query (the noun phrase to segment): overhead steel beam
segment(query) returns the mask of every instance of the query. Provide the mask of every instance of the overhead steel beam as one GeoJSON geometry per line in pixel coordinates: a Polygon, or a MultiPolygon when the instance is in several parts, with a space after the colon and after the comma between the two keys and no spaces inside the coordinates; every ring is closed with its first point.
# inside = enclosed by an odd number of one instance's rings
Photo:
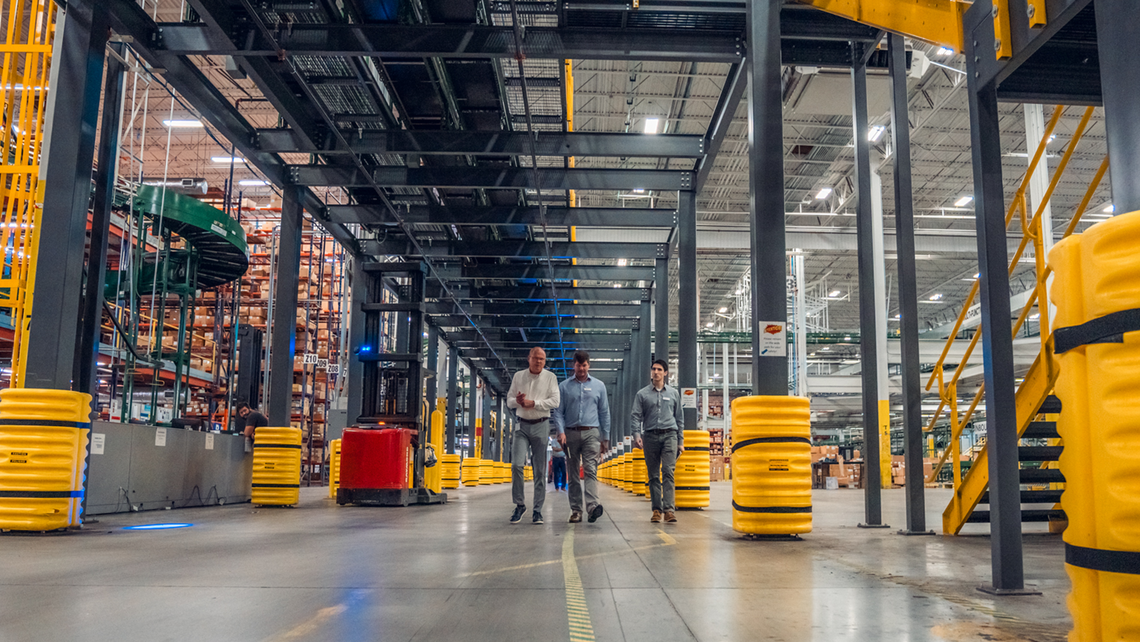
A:
{"type": "MultiPolygon", "coordinates": [[[[239,55],[277,58],[280,54],[344,57],[483,59],[513,58],[517,53],[511,26],[443,24],[402,25],[398,24],[314,24],[294,23],[277,35],[280,51],[255,30],[240,34],[245,45],[239,48],[233,42],[195,24],[165,23],[160,44],[165,50],[182,55],[239,55]]],[[[521,47],[523,56],[532,59],[619,60],[730,63],[740,60],[743,47],[741,33],[728,30],[634,29],[527,27],[521,47]]]]}
{"type": "MultiPolygon", "coordinates": [[[[666,135],[578,132],[471,131],[457,130],[423,131],[409,130],[386,130],[361,132],[343,131],[343,138],[349,143],[347,148],[335,141],[319,153],[324,154],[350,154],[481,155],[501,156],[529,154],[532,141],[539,156],[571,156],[700,158],[704,156],[705,138],[698,135],[666,135]]],[[[263,129],[257,131],[257,144],[261,150],[279,153],[311,152],[306,137],[291,129],[263,129]]]]}
{"type": "MultiPolygon", "coordinates": [[[[534,188],[534,171],[543,190],[686,190],[692,188],[694,172],[674,170],[582,169],[546,168],[534,170],[522,167],[493,168],[483,167],[403,167],[387,166],[378,168],[371,173],[376,184],[386,187],[443,188],[476,189],[480,188],[513,189],[534,188]]],[[[325,165],[296,165],[289,168],[290,182],[299,185],[313,187],[371,187],[373,183],[355,167],[336,167],[325,165]]]]}
{"type": "Polygon", "coordinates": [[[747,86],[746,61],[734,64],[730,69],[716,107],[706,135],[706,155],[697,162],[696,192],[700,193],[712,170],[717,156],[737,111],[747,86]]]}
{"type": "MultiPolygon", "coordinates": [[[[152,67],[161,70],[163,79],[212,126],[235,147],[235,152],[256,168],[273,184],[283,188],[289,181],[287,167],[277,154],[259,151],[254,143],[256,130],[194,64],[184,57],[153,50],[150,45],[159,39],[159,27],[138,4],[130,0],[100,0],[107,8],[112,29],[117,34],[131,38],[131,48],[152,67]]],[[[310,189],[302,193],[302,204],[350,254],[357,255],[359,251],[356,237],[342,225],[324,219],[324,204],[310,189]]]]}
{"type": "MultiPolygon", "coordinates": [[[[512,316],[497,315],[493,317],[484,317],[480,319],[484,322],[481,327],[512,329],[520,328],[528,333],[534,329],[555,329],[559,326],[554,319],[524,315],[512,316]]],[[[628,331],[631,326],[630,319],[621,317],[598,318],[594,317],[573,317],[574,328],[586,330],[603,330],[628,331]]],[[[430,322],[444,328],[472,329],[471,322],[465,316],[456,314],[431,315],[430,322]]]]}
{"type": "MultiPolygon", "coordinates": [[[[642,288],[584,287],[556,288],[559,301],[640,301],[648,296],[649,290],[642,288]]],[[[474,300],[517,300],[550,301],[550,287],[536,286],[504,287],[481,287],[465,293],[461,290],[456,292],[456,298],[474,300]]],[[[429,287],[429,296],[440,296],[433,294],[429,287]]]]}
{"type": "Polygon", "coordinates": [[[503,315],[550,316],[560,313],[564,317],[636,317],[639,312],[639,305],[611,304],[576,304],[563,302],[557,306],[546,303],[524,304],[484,304],[483,309],[483,315],[491,315],[496,316],[503,315]]]}
{"type": "MultiPolygon", "coordinates": [[[[405,222],[413,224],[458,225],[542,225],[542,220],[538,207],[512,206],[472,207],[459,207],[412,206],[402,213],[405,222]]],[[[669,209],[597,208],[578,208],[550,207],[546,213],[546,225],[558,227],[573,226],[594,227],[672,227],[676,225],[676,211],[669,209]]],[[[398,224],[385,207],[373,205],[332,205],[327,208],[328,219],[343,224],[359,224],[369,226],[398,224]]]]}
{"type": "MultiPolygon", "coordinates": [[[[554,278],[562,280],[613,281],[634,281],[653,280],[656,274],[653,267],[620,266],[552,265],[554,278]]],[[[548,279],[550,275],[547,266],[536,264],[498,264],[496,265],[463,266],[457,279],[548,279]]]]}
{"type": "MultiPolygon", "coordinates": [[[[468,257],[511,257],[540,258],[546,256],[546,247],[543,243],[526,241],[500,241],[474,242],[454,241],[422,246],[426,256],[437,257],[445,256],[468,257]]],[[[551,254],[556,258],[598,259],[602,258],[653,259],[665,251],[665,244],[642,243],[571,242],[555,242],[549,244],[551,254]]],[[[364,253],[375,256],[393,255],[416,256],[416,249],[409,244],[394,239],[385,242],[365,241],[362,248],[364,253]]]]}

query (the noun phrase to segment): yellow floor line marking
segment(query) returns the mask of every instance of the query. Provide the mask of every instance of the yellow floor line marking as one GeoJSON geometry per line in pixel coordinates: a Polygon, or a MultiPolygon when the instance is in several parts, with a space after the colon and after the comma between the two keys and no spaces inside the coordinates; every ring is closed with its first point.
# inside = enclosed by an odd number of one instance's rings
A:
{"type": "Polygon", "coordinates": [[[310,637],[324,626],[328,620],[345,612],[349,607],[344,604],[337,604],[339,605],[318,610],[315,616],[297,626],[290,630],[279,635],[272,636],[266,641],[288,640],[301,639],[310,637]]]}
{"type": "MultiPolygon", "coordinates": [[[[659,531],[658,535],[664,543],[636,547],[615,551],[585,555],[575,559],[590,559],[635,552],[677,544],[676,540],[666,533],[659,531]]],[[[497,574],[507,572],[530,569],[563,563],[561,559],[544,561],[483,571],[476,571],[460,575],[460,577],[468,577],[497,574]]]]}
{"type": "Polygon", "coordinates": [[[595,640],[593,628],[588,609],[585,605],[585,597],[574,552],[574,529],[569,529],[564,538],[562,552],[562,563],[566,593],[569,633],[572,641],[591,642],[595,640]]]}

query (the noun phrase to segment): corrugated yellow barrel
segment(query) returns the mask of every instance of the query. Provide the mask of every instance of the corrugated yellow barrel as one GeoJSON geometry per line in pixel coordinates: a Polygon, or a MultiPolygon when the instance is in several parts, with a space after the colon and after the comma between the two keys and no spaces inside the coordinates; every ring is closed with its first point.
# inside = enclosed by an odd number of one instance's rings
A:
{"type": "Polygon", "coordinates": [[[1064,446],[1059,465],[1067,483],[1061,502],[1069,522],[1063,537],[1066,544],[1066,567],[1073,588],[1068,600],[1074,628],[1068,639],[1074,642],[1140,639],[1140,468],[1140,430],[1136,429],[1140,406],[1140,328],[1134,319],[1140,304],[1140,212],[1133,212],[1102,222],[1057,244],[1048,256],[1055,275],[1050,297],[1057,308],[1054,336],[1060,373],[1054,391],[1063,404],[1057,425],[1064,446]],[[1098,332],[1098,326],[1112,320],[1120,321],[1113,333],[1098,332]]]}
{"type": "Polygon", "coordinates": [[[461,462],[462,484],[465,487],[472,487],[480,484],[481,464],[480,460],[473,457],[464,457],[461,462]]]}
{"type": "Polygon", "coordinates": [[[740,533],[761,535],[787,535],[811,532],[812,527],[810,432],[809,400],[805,398],[782,396],[748,396],[732,402],[732,459],[735,470],[733,481],[733,528],[740,533]]]}
{"type": "Polygon", "coordinates": [[[623,471],[623,490],[633,493],[634,482],[633,484],[634,473],[633,456],[632,452],[628,452],[623,455],[624,462],[623,471]]]}
{"type": "Polygon", "coordinates": [[[684,435],[684,452],[678,458],[675,470],[675,504],[677,508],[701,508],[710,506],[710,437],[708,432],[703,430],[685,430],[684,435]]]}
{"type": "Polygon", "coordinates": [[[41,389],[6,389],[0,392],[0,530],[48,531],[82,524],[81,505],[84,490],[85,461],[89,428],[91,396],[83,393],[41,389]]]}
{"type": "MultiPolygon", "coordinates": [[[[511,480],[511,468],[509,463],[505,462],[496,462],[496,466],[498,473],[499,483],[509,483],[511,480]]],[[[533,468],[532,473],[528,479],[533,480],[533,468]]],[[[525,467],[524,468],[524,474],[525,472],[525,467]]]]}
{"type": "Polygon", "coordinates": [[[461,477],[461,458],[459,454],[444,454],[441,456],[442,476],[442,487],[445,489],[455,489],[460,487],[461,477]]]}
{"type": "Polygon", "coordinates": [[[644,451],[638,448],[633,450],[631,454],[632,490],[634,494],[643,496],[647,494],[648,472],[644,459],[644,451]]]}
{"type": "Polygon", "coordinates": [[[256,429],[253,447],[252,504],[275,506],[296,505],[299,500],[301,465],[302,434],[300,429],[288,427],[262,427],[256,429]]]}
{"type": "Polygon", "coordinates": [[[336,497],[336,492],[339,487],[340,461],[342,440],[337,439],[330,442],[329,485],[329,495],[332,499],[336,497]]]}
{"type": "Polygon", "coordinates": [[[497,477],[493,461],[488,459],[479,459],[479,485],[489,485],[497,483],[497,477]]]}
{"type": "Polygon", "coordinates": [[[533,481],[533,467],[529,465],[524,466],[524,481],[533,481]]]}

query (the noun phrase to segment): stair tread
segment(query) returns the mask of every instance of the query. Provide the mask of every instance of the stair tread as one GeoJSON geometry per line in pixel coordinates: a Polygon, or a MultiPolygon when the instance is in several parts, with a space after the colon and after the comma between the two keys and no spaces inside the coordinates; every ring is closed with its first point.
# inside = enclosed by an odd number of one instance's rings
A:
{"type": "MultiPolygon", "coordinates": [[[[1052,509],[1032,510],[1023,510],[1021,512],[1021,520],[1023,523],[1028,522],[1045,522],[1066,519],[1064,511],[1052,509]]],[[[967,522],[972,523],[990,523],[990,511],[986,510],[976,510],[968,517],[967,522]]]]}
{"type": "Polygon", "coordinates": [[[1041,421],[1039,422],[1031,422],[1023,434],[1021,438],[1059,438],[1060,436],[1057,430],[1056,422],[1050,421],[1041,421]]]}
{"type": "Polygon", "coordinates": [[[1057,461],[1063,450],[1063,446],[1021,446],[1018,450],[1018,455],[1019,461],[1025,462],[1042,461],[1057,461]]]}
{"type": "Polygon", "coordinates": [[[1058,469],[1021,469],[1019,472],[1019,479],[1020,483],[1061,483],[1065,482],[1065,478],[1062,472],[1058,469]]]}
{"type": "Polygon", "coordinates": [[[1057,414],[1062,412],[1062,403],[1060,399],[1054,395],[1049,395],[1042,404],[1038,412],[1045,414],[1057,414]]]}
{"type": "MultiPolygon", "coordinates": [[[[1035,503],[1056,503],[1060,501],[1064,489],[1048,489],[1044,490],[1020,490],[1020,500],[1022,504],[1035,503]]],[[[989,504],[989,491],[985,491],[980,499],[979,504],[989,504]]]]}

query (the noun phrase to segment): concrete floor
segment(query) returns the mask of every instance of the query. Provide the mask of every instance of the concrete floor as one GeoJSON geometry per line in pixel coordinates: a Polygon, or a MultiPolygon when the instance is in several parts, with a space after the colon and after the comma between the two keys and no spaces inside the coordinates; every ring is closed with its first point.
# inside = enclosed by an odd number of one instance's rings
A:
{"type": "MultiPolygon", "coordinates": [[[[264,509],[246,505],[104,516],[77,534],[0,536],[0,641],[48,640],[384,640],[544,641],[806,640],[1063,640],[1069,628],[1062,541],[1056,536],[1025,536],[1027,581],[1043,592],[1042,596],[995,598],[975,590],[989,581],[989,540],[985,537],[901,537],[894,532],[903,522],[903,491],[884,491],[884,515],[892,530],[861,530],[861,491],[815,491],[815,531],[799,542],[750,542],[731,531],[730,482],[713,488],[713,509],[680,512],[678,525],[650,525],[648,501],[604,486],[605,516],[595,524],[567,525],[568,504],[565,492],[548,494],[545,525],[507,524],[511,506],[508,484],[449,492],[448,505],[404,508],[337,507],[323,489],[304,489],[297,509],[264,509]],[[126,525],[174,521],[195,523],[192,528],[155,532],[121,530],[126,525]]],[[[929,524],[937,526],[949,491],[928,490],[929,524]]]]}

